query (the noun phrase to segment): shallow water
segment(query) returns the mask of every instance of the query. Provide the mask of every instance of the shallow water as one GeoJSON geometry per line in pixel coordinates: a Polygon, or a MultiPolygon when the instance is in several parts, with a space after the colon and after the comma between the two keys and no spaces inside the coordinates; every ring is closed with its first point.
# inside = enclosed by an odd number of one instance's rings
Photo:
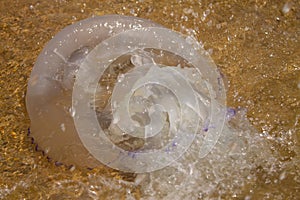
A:
{"type": "MultiPolygon", "coordinates": [[[[176,181],[169,180],[162,184],[158,172],[148,177],[126,174],[106,168],[99,168],[91,170],[73,167],[57,166],[39,151],[35,147],[27,133],[30,122],[26,112],[24,100],[28,78],[36,58],[47,41],[66,25],[93,15],[116,14],[126,14],[150,19],[167,27],[196,37],[210,54],[228,82],[227,105],[246,114],[247,118],[256,129],[250,133],[242,128],[249,128],[247,123],[240,125],[240,134],[245,138],[249,138],[248,143],[262,141],[261,152],[270,152],[274,158],[273,165],[252,169],[251,174],[254,178],[243,175],[241,170],[233,170],[233,167],[247,167],[247,165],[230,165],[228,160],[221,164],[212,156],[208,159],[213,165],[226,166],[219,173],[227,174],[217,178],[209,170],[205,178],[195,179],[195,183],[190,182],[191,186],[183,189],[191,188],[191,192],[198,192],[193,197],[204,198],[243,199],[297,199],[300,193],[300,171],[299,167],[300,157],[300,90],[300,3],[296,1],[248,1],[212,3],[208,1],[149,1],[84,1],[77,2],[69,1],[0,1],[0,26],[0,71],[1,100],[0,141],[1,146],[0,157],[0,199],[104,199],[135,199],[153,195],[166,198],[163,193],[172,193],[176,185],[176,181]],[[251,139],[258,136],[259,140],[251,139]],[[141,185],[137,184],[141,180],[141,185]]],[[[260,164],[265,162],[259,159],[260,164]]],[[[269,165],[272,160],[268,159],[269,165]]]]}

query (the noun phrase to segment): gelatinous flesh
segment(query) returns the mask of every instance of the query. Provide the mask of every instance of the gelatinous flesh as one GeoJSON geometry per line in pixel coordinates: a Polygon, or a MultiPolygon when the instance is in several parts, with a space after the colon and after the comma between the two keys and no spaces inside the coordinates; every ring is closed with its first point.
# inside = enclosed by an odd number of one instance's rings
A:
{"type": "Polygon", "coordinates": [[[221,77],[212,61],[196,41],[152,22],[140,18],[112,15],[92,18],[77,23],[66,28],[59,33],[49,42],[40,55],[33,69],[28,87],[26,102],[31,121],[31,128],[34,137],[42,148],[47,149],[47,154],[56,160],[69,164],[93,167],[101,163],[118,170],[140,173],[158,170],[165,167],[182,156],[194,141],[198,143],[198,155],[202,157],[206,156],[216,143],[223,129],[226,111],[224,108],[226,95],[221,77]]]}

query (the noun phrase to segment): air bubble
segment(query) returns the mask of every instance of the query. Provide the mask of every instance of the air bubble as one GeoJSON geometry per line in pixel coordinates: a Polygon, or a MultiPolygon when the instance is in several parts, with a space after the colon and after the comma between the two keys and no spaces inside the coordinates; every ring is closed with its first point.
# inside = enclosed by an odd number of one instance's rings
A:
{"type": "Polygon", "coordinates": [[[286,178],[286,171],[284,171],[280,174],[279,179],[280,180],[282,180],[286,178]]]}
{"type": "Polygon", "coordinates": [[[292,2],[286,2],[282,8],[282,10],[281,10],[283,14],[288,14],[286,13],[290,12],[291,8],[292,8],[293,4],[292,2]]]}
{"type": "Polygon", "coordinates": [[[65,129],[65,124],[63,123],[62,122],[61,126],[60,126],[62,131],[65,132],[66,128],[65,129]]]}
{"type": "Polygon", "coordinates": [[[74,117],[76,113],[74,108],[71,107],[69,110],[71,116],[74,117]]]}

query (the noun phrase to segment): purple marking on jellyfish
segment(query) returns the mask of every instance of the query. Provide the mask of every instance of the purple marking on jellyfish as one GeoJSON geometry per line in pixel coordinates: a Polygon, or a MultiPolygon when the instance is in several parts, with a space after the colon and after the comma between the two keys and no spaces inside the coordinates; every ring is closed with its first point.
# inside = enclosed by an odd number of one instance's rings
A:
{"type": "Polygon", "coordinates": [[[89,167],[86,168],[89,170],[93,170],[93,168],[89,167]]]}
{"type": "Polygon", "coordinates": [[[40,148],[37,143],[35,146],[35,151],[40,152],[41,152],[43,156],[45,156],[45,152],[41,149],[40,148]]]}
{"type": "Polygon", "coordinates": [[[136,152],[128,152],[128,156],[134,159],[136,156],[136,152]]]}
{"type": "Polygon", "coordinates": [[[49,162],[51,162],[53,160],[48,156],[46,157],[49,162]]]}
{"type": "Polygon", "coordinates": [[[30,133],[30,128],[28,128],[27,132],[27,136],[31,136],[30,135],[31,131],[30,133]]]}
{"type": "Polygon", "coordinates": [[[207,120],[204,122],[204,126],[202,130],[206,132],[208,131],[208,129],[210,121],[208,120],[207,120]]]}
{"type": "Polygon", "coordinates": [[[56,161],[55,163],[56,167],[57,165],[58,167],[63,165],[64,164],[58,161],[56,161]]]}
{"type": "Polygon", "coordinates": [[[177,142],[175,141],[172,142],[172,147],[176,147],[177,146],[177,142]]]}
{"type": "Polygon", "coordinates": [[[203,129],[201,129],[205,132],[206,132],[211,128],[215,128],[217,127],[212,124],[211,125],[209,120],[207,120],[204,124],[203,129]]]}
{"type": "Polygon", "coordinates": [[[36,144],[35,147],[35,151],[39,151],[40,150],[38,144],[36,144]]]}
{"type": "Polygon", "coordinates": [[[227,111],[226,116],[227,120],[228,120],[235,116],[236,114],[236,110],[233,108],[227,108],[227,111]]]}
{"type": "MultiPolygon", "coordinates": [[[[75,167],[75,165],[70,165],[69,167],[68,165],[68,170],[70,170],[74,167],[75,167]]],[[[75,169],[75,168],[74,168],[74,169],[75,169]]]]}
{"type": "Polygon", "coordinates": [[[209,126],[204,126],[202,130],[206,132],[211,128],[216,128],[216,126],[212,125],[207,125],[209,126]]]}

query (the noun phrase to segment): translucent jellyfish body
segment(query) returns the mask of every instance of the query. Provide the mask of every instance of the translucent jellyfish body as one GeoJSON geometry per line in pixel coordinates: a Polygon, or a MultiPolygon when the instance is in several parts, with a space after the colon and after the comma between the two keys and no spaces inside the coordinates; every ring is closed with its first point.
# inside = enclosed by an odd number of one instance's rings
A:
{"type": "Polygon", "coordinates": [[[31,120],[31,133],[41,148],[53,159],[68,164],[92,167],[102,164],[121,171],[140,173],[154,171],[165,167],[182,156],[192,143],[197,143],[197,157],[204,157],[210,152],[222,132],[225,119],[225,92],[222,79],[216,67],[208,55],[194,39],[165,28],[160,25],[147,20],[134,17],[110,15],[83,20],[65,28],[50,41],[39,56],[33,69],[28,86],[26,100],[28,112],[31,120]]]}

